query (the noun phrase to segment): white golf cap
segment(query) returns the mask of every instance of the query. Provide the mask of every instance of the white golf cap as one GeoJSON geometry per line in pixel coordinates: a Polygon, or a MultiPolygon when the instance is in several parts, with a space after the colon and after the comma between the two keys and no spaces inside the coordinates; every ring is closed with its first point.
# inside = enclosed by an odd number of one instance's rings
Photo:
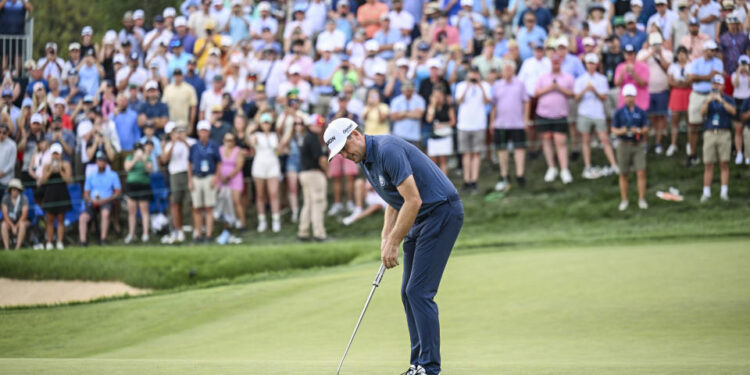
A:
{"type": "Polygon", "coordinates": [[[175,8],[171,7],[168,7],[164,9],[163,13],[163,17],[165,18],[170,17],[174,17],[176,16],[176,12],[175,8]]]}
{"type": "Polygon", "coordinates": [[[158,84],[156,81],[152,80],[149,81],[145,83],[145,90],[158,89],[158,84]]]}
{"type": "MultiPolygon", "coordinates": [[[[629,23],[635,23],[637,19],[634,13],[630,12],[626,12],[624,16],[624,20],[626,24],[629,23]]],[[[631,6],[633,6],[637,5],[642,7],[642,3],[641,0],[633,0],[635,1],[631,2],[631,6]]]]}
{"type": "Polygon", "coordinates": [[[221,56],[221,50],[217,47],[213,47],[210,51],[210,55],[214,55],[221,56]]]}
{"type": "Polygon", "coordinates": [[[106,44],[114,44],[117,39],[117,32],[113,30],[108,30],[105,34],[103,39],[103,43],[106,44]]]}
{"type": "Polygon", "coordinates": [[[50,151],[52,154],[57,153],[61,154],[63,153],[63,149],[61,145],[59,143],[55,143],[51,145],[50,150],[50,151]]]}
{"type": "Polygon", "coordinates": [[[43,123],[43,118],[41,114],[39,113],[34,113],[31,117],[30,123],[43,123]]]}
{"type": "Polygon", "coordinates": [[[135,19],[143,19],[145,14],[143,10],[142,9],[138,9],[134,11],[132,16],[134,20],[135,19]]]}
{"type": "Polygon", "coordinates": [[[393,42],[393,50],[396,51],[406,51],[406,47],[407,49],[406,43],[402,42],[403,41],[393,42]]]}
{"type": "Polygon", "coordinates": [[[54,105],[66,105],[66,101],[65,99],[61,97],[57,97],[54,102],[54,105]]]}
{"type": "Polygon", "coordinates": [[[632,6],[636,6],[643,7],[643,3],[642,0],[631,0],[630,4],[632,8],[632,6]]]}
{"type": "Polygon", "coordinates": [[[176,126],[175,122],[171,121],[170,121],[165,124],[164,130],[166,134],[170,134],[175,128],[176,126]]]}
{"type": "Polygon", "coordinates": [[[69,48],[68,49],[69,51],[76,50],[80,50],[81,48],[80,43],[76,42],[73,42],[69,44],[69,48]]]}
{"type": "Polygon", "coordinates": [[[584,39],[583,37],[582,44],[585,46],[595,46],[596,44],[595,40],[593,38],[589,37],[585,37],[584,39]]]}
{"type": "Polygon", "coordinates": [[[648,41],[650,45],[661,44],[663,43],[663,39],[661,35],[658,33],[655,32],[650,34],[649,35],[648,41]]]}
{"type": "Polygon", "coordinates": [[[373,66],[373,73],[375,74],[379,74],[386,75],[387,71],[387,67],[386,64],[381,63],[373,66]]]}
{"type": "Polygon", "coordinates": [[[725,84],[725,80],[723,76],[721,74],[717,74],[712,77],[711,82],[717,84],[723,85],[725,84]]]}
{"type": "Polygon", "coordinates": [[[197,125],[197,129],[198,131],[203,130],[209,131],[211,130],[211,126],[209,122],[205,120],[200,120],[197,125]]]}
{"type": "Polygon", "coordinates": [[[267,1],[263,1],[259,3],[258,7],[258,11],[270,11],[271,9],[271,5],[267,1]]]}
{"type": "Polygon", "coordinates": [[[182,27],[187,25],[187,19],[183,16],[179,16],[175,18],[174,22],[174,26],[177,27],[182,27]]]}
{"type": "Polygon", "coordinates": [[[750,64],[750,57],[746,55],[741,55],[738,59],[738,64],[750,64]]]}
{"type": "Polygon", "coordinates": [[[593,53],[589,53],[585,55],[584,60],[587,63],[592,63],[596,64],[599,62],[599,58],[597,54],[593,53]]]}
{"type": "Polygon", "coordinates": [[[324,133],[324,140],[330,151],[328,160],[330,160],[344,148],[348,136],[357,128],[357,124],[349,118],[339,118],[332,121],[327,127],[324,133]]]}
{"type": "Polygon", "coordinates": [[[290,65],[287,71],[287,73],[291,75],[295,74],[299,74],[301,73],[301,69],[299,65],[297,64],[293,64],[291,65],[290,65]]]}
{"type": "Polygon", "coordinates": [[[569,44],[567,37],[563,36],[557,38],[555,46],[557,48],[564,47],[568,48],[569,44]]]}
{"type": "Polygon", "coordinates": [[[409,60],[406,58],[402,58],[404,57],[400,58],[396,61],[396,66],[399,67],[405,66],[409,66],[409,60]]]}
{"type": "Polygon", "coordinates": [[[637,91],[636,87],[632,84],[626,84],[623,88],[622,92],[623,96],[636,96],[637,92],[637,91]]]}
{"type": "Polygon", "coordinates": [[[82,29],[81,35],[83,36],[87,35],[91,35],[93,34],[93,30],[92,27],[87,25],[88,26],[84,26],[82,29]]]}
{"type": "Polygon", "coordinates": [[[93,128],[93,126],[92,122],[88,120],[83,120],[85,121],[80,122],[77,127],[77,135],[80,139],[81,138],[85,136],[91,132],[93,128]]]}
{"type": "Polygon", "coordinates": [[[442,65],[440,59],[436,58],[430,58],[427,62],[427,63],[428,68],[435,68],[439,69],[442,65]]]}
{"type": "Polygon", "coordinates": [[[379,48],[380,47],[378,42],[376,40],[372,39],[369,40],[365,42],[365,49],[368,51],[377,51],[379,48]]]}
{"type": "Polygon", "coordinates": [[[703,49],[706,50],[713,50],[717,49],[717,45],[713,40],[709,40],[703,43],[703,49]]]}
{"type": "Polygon", "coordinates": [[[474,4],[474,0],[461,0],[460,2],[460,6],[472,6],[472,8],[474,4]]]}
{"type": "Polygon", "coordinates": [[[119,53],[113,57],[113,64],[118,64],[116,63],[125,64],[126,62],[126,60],[124,55],[119,53]]]}
{"type": "Polygon", "coordinates": [[[667,4],[667,0],[654,0],[654,4],[667,4]]]}

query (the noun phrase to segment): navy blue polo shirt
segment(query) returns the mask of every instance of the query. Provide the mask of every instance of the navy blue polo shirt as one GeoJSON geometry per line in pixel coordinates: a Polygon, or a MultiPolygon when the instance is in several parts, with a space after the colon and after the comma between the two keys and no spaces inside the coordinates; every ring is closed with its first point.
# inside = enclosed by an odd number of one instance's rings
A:
{"type": "MultiPolygon", "coordinates": [[[[648,126],[648,120],[647,113],[636,105],[632,111],[626,105],[616,111],[613,117],[612,128],[628,128],[632,127],[643,128],[648,126]]],[[[619,135],[620,140],[634,142],[640,140],[636,138],[636,134],[628,135],[619,135]]]]}
{"type": "Polygon", "coordinates": [[[215,174],[217,165],[220,160],[219,147],[213,142],[209,140],[205,145],[200,141],[191,146],[189,156],[189,160],[192,165],[192,171],[194,176],[201,177],[209,176],[215,174]]]}
{"type": "Polygon", "coordinates": [[[168,117],[168,108],[166,104],[160,101],[156,101],[153,105],[148,101],[144,101],[140,106],[138,110],[138,114],[145,114],[148,119],[151,119],[161,117],[168,117]]]}
{"type": "MultiPolygon", "coordinates": [[[[711,101],[709,104],[706,116],[704,122],[704,130],[727,129],[732,129],[732,117],[726,110],[722,104],[717,101],[711,101]]],[[[729,103],[736,108],[736,104],[733,98],[722,93],[723,100],[729,103]]]]}
{"type": "Polygon", "coordinates": [[[388,135],[381,135],[375,136],[365,135],[366,149],[365,158],[360,164],[366,177],[376,192],[392,207],[399,211],[405,201],[396,188],[407,178],[413,174],[422,202],[418,215],[419,219],[441,204],[447,202],[449,198],[457,196],[457,191],[450,181],[437,166],[418,148],[396,136],[388,135]]]}

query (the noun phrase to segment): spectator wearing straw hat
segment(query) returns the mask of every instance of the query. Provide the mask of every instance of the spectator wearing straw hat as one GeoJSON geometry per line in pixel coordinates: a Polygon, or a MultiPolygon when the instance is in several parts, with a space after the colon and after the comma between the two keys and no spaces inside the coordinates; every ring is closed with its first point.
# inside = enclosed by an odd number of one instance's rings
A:
{"type": "Polygon", "coordinates": [[[688,66],[687,72],[689,80],[692,82],[692,91],[689,98],[688,119],[689,124],[688,131],[688,158],[687,165],[698,165],[697,148],[699,133],[704,124],[704,117],[702,111],[703,104],[707,101],[711,90],[711,81],[714,76],[718,74],[723,74],[724,70],[723,63],[716,55],[718,51],[718,47],[714,41],[710,40],[703,43],[704,56],[693,60],[688,66]]]}
{"type": "Polygon", "coordinates": [[[735,115],[737,110],[735,104],[734,99],[723,92],[725,82],[722,74],[715,74],[711,80],[711,91],[706,100],[701,107],[701,113],[704,119],[703,128],[703,161],[705,165],[703,183],[703,191],[700,201],[705,202],[711,198],[710,186],[713,178],[715,164],[719,162],[721,183],[720,192],[720,199],[728,202],[729,164],[731,154],[732,138],[731,128],[732,124],[732,119],[735,115]]]}
{"type": "Polygon", "coordinates": [[[2,220],[1,229],[3,245],[6,250],[9,250],[12,244],[12,239],[15,243],[15,250],[20,249],[24,241],[27,229],[30,224],[28,217],[29,204],[28,199],[23,193],[23,185],[19,179],[12,179],[7,186],[7,190],[1,200],[2,214],[2,220]]]}
{"type": "Polygon", "coordinates": [[[613,119],[611,131],[619,140],[617,148],[617,158],[620,171],[619,178],[619,184],[621,199],[618,209],[624,212],[628,207],[628,174],[633,170],[637,175],[638,203],[639,209],[647,209],[648,205],[645,199],[646,189],[646,143],[648,132],[648,120],[646,111],[636,105],[636,99],[637,91],[634,85],[628,83],[623,89],[623,94],[625,98],[625,105],[616,111],[613,119]]]}

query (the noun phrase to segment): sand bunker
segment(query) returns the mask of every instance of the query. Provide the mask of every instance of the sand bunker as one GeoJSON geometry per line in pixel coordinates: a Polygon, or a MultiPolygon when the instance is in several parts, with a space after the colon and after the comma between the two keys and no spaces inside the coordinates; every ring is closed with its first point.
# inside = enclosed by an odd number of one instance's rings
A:
{"type": "Polygon", "coordinates": [[[0,306],[30,305],[39,304],[49,304],[78,301],[87,301],[101,297],[120,296],[125,294],[136,295],[151,292],[148,290],[133,288],[121,282],[62,281],[34,281],[0,278],[0,306]]]}

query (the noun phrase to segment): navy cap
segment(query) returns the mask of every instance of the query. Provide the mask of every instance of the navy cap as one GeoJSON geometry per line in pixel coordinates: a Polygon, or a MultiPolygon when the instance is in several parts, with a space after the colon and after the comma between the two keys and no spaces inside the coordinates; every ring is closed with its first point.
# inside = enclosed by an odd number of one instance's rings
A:
{"type": "Polygon", "coordinates": [[[182,75],[183,73],[182,69],[180,68],[176,68],[174,69],[172,74],[175,75],[182,75]]]}
{"type": "Polygon", "coordinates": [[[71,68],[68,72],[68,76],[73,76],[78,75],[78,73],[75,68],[71,68]]]}
{"type": "Polygon", "coordinates": [[[175,48],[182,47],[182,41],[179,39],[174,39],[172,40],[171,40],[169,45],[171,49],[172,48],[175,48]]]}
{"type": "Polygon", "coordinates": [[[418,44],[417,48],[422,51],[428,51],[430,48],[430,46],[427,42],[423,41],[418,44]]]}
{"type": "Polygon", "coordinates": [[[164,22],[164,18],[163,15],[159,14],[157,14],[154,18],[154,22],[156,22],[160,23],[164,22]]]}
{"type": "Polygon", "coordinates": [[[131,44],[130,40],[128,39],[124,39],[126,40],[121,41],[121,46],[130,46],[131,44]]]}

